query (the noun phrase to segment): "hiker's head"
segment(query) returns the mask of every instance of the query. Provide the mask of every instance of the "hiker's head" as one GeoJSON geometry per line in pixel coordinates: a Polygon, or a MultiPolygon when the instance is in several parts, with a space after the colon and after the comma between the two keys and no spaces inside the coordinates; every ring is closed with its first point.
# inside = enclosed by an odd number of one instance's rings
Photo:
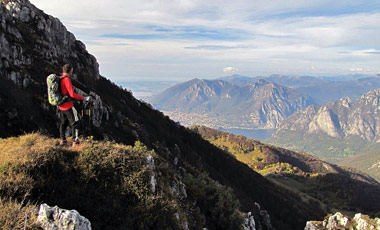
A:
{"type": "Polygon", "coordinates": [[[62,67],[63,73],[65,73],[69,76],[71,76],[73,72],[73,68],[70,64],[66,64],[62,67]]]}

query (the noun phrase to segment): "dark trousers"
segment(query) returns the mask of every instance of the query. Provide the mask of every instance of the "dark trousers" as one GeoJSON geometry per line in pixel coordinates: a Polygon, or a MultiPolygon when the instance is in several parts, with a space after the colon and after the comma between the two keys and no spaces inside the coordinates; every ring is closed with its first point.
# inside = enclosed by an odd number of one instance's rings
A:
{"type": "Polygon", "coordinates": [[[69,125],[71,129],[73,140],[77,140],[79,136],[78,123],[79,119],[77,109],[76,111],[75,107],[70,108],[72,109],[66,110],[60,110],[60,127],[59,125],[60,137],[63,141],[64,140],[66,139],[65,135],[65,131],[68,124],[69,125]]]}

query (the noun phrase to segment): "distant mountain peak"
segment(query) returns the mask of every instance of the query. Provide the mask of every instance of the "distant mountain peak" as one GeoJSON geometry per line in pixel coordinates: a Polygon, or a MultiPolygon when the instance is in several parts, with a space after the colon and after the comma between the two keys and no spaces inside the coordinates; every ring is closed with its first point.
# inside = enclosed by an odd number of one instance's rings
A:
{"type": "Polygon", "coordinates": [[[258,85],[262,85],[270,83],[269,82],[263,79],[259,79],[258,82],[257,80],[255,84],[258,85]]]}
{"type": "Polygon", "coordinates": [[[379,107],[380,89],[374,89],[363,95],[359,99],[354,102],[347,96],[336,101],[329,102],[328,104],[320,106],[315,112],[310,113],[310,111],[304,110],[291,116],[280,125],[284,128],[291,126],[296,130],[303,131],[309,133],[316,133],[321,132],[333,137],[338,137],[343,138],[352,135],[357,135],[369,141],[380,139],[380,131],[376,134],[372,131],[377,129],[377,124],[380,123],[380,117],[376,111],[377,111],[379,107]],[[299,117],[295,119],[304,122],[310,122],[309,125],[299,123],[298,126],[294,122],[294,117],[299,117]],[[373,135],[367,135],[371,133],[373,135]]]}
{"type": "Polygon", "coordinates": [[[185,122],[190,125],[207,123],[208,125],[217,128],[217,127],[264,128],[273,128],[277,127],[278,123],[298,109],[305,108],[312,103],[310,99],[289,88],[285,87],[260,79],[253,84],[242,87],[219,79],[220,80],[207,80],[191,81],[193,86],[189,86],[189,82],[181,83],[181,87],[175,86],[167,90],[163,93],[154,97],[151,101],[154,106],[164,111],[173,112],[178,112],[178,115],[171,113],[171,118],[175,120],[185,122]],[[193,115],[183,116],[190,113],[197,114],[198,119],[194,119],[193,115]]]}
{"type": "Polygon", "coordinates": [[[378,127],[380,123],[380,89],[374,89],[363,95],[355,101],[348,97],[342,98],[324,105],[298,111],[280,123],[278,130],[273,134],[271,144],[287,143],[281,146],[293,145],[292,149],[297,149],[301,146],[316,155],[321,156],[320,154],[331,157],[334,156],[344,157],[362,152],[365,147],[367,151],[379,147],[380,137],[380,131],[378,127]],[[291,141],[286,136],[297,135],[291,141]]]}

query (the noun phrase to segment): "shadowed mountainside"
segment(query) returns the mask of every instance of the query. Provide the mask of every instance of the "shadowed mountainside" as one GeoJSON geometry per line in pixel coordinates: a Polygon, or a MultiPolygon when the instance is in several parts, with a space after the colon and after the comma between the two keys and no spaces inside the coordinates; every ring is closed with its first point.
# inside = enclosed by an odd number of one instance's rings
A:
{"type": "MultiPolygon", "coordinates": [[[[262,209],[268,211],[272,225],[277,229],[303,229],[307,220],[321,218],[325,213],[317,207],[310,211],[310,203],[301,200],[297,194],[274,184],[228,154],[205,141],[197,134],[179,125],[149,105],[136,99],[128,92],[99,74],[98,65],[95,58],[87,52],[83,43],[79,41],[56,18],[47,15],[32,5],[28,0],[1,2],[0,7],[0,45],[1,51],[0,72],[0,134],[2,138],[21,135],[27,132],[39,131],[46,134],[58,136],[56,109],[48,104],[45,79],[49,73],[59,73],[61,66],[68,62],[73,65],[75,72],[72,83],[78,87],[77,92],[83,94],[92,94],[96,99],[90,113],[84,110],[86,132],[93,136],[95,140],[110,141],[133,146],[137,140],[149,149],[154,150],[158,158],[169,165],[170,180],[175,181],[184,170],[194,178],[200,178],[205,173],[213,180],[224,186],[231,187],[234,194],[240,203],[242,212],[252,212],[256,222],[260,223],[260,212],[255,212],[258,202],[262,209]]],[[[58,202],[61,198],[57,192],[63,192],[55,189],[49,191],[42,188],[46,185],[37,183],[36,186],[41,190],[34,190],[32,201],[42,201],[43,197],[52,196],[48,199],[58,202]]],[[[85,216],[86,212],[81,211],[90,201],[85,199],[81,200],[76,195],[66,197],[67,206],[62,208],[77,209],[85,216]]],[[[62,172],[74,172],[74,168],[60,166],[55,163],[36,173],[54,173],[47,175],[56,176],[62,172]]],[[[58,156],[64,161],[74,161],[79,152],[69,150],[58,156]]],[[[113,205],[118,206],[116,200],[108,201],[99,195],[106,208],[113,205]]],[[[211,183],[206,179],[195,180],[194,184],[211,183]]],[[[105,170],[112,176],[115,172],[109,169],[105,170]]],[[[179,214],[180,222],[186,219],[179,214]]],[[[66,177],[61,177],[63,181],[70,180],[66,177]]],[[[142,225],[139,229],[148,229],[142,225]]],[[[54,156],[54,151],[47,152],[54,156]]],[[[104,182],[103,186],[107,187],[108,183],[104,182]]],[[[10,199],[17,198],[10,195],[10,199]]]]}
{"type": "Polygon", "coordinates": [[[306,153],[300,153],[269,145],[238,135],[238,136],[201,126],[195,126],[190,129],[202,135],[202,137],[218,147],[235,156],[239,161],[243,162],[256,171],[263,175],[267,175],[272,180],[288,188],[303,193],[305,198],[312,198],[322,202],[324,207],[328,210],[336,209],[341,211],[362,212],[374,215],[378,214],[380,198],[376,195],[380,192],[380,184],[375,180],[369,176],[351,168],[339,166],[322,161],[306,153]]]}

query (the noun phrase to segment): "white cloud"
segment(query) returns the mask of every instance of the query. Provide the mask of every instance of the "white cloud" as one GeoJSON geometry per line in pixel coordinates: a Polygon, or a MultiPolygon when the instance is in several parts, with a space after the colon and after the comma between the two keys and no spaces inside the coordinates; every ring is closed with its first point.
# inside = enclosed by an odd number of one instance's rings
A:
{"type": "MultiPolygon", "coordinates": [[[[293,0],[285,1],[249,0],[223,1],[201,0],[127,0],[100,1],[86,0],[66,0],[64,4],[70,6],[68,10],[62,10],[62,0],[31,0],[36,6],[60,19],[75,36],[86,44],[90,52],[94,54],[101,65],[102,74],[111,78],[118,74],[132,75],[137,72],[148,77],[152,75],[156,76],[158,62],[162,71],[162,75],[185,73],[190,77],[192,72],[196,75],[212,76],[220,72],[220,66],[228,66],[232,63],[247,71],[247,75],[286,71],[286,73],[299,72],[318,74],[328,72],[366,71],[378,69],[378,59],[380,39],[380,11],[373,8],[366,10],[365,6],[373,6],[377,2],[372,0],[342,1],[314,0],[307,1],[293,0]],[[104,34],[127,35],[129,36],[102,37],[104,34]],[[202,68],[193,69],[200,64],[202,62],[202,68]],[[141,70],[135,69],[144,66],[141,70]],[[146,66],[153,67],[149,70],[146,66]],[[133,62],[133,66],[127,65],[133,62]]],[[[235,67],[225,67],[223,73],[238,71],[235,67]]]]}
{"type": "Polygon", "coordinates": [[[223,72],[226,73],[234,73],[240,71],[236,68],[232,67],[227,67],[223,69],[223,72]]]}
{"type": "Polygon", "coordinates": [[[349,69],[351,73],[355,73],[368,74],[376,74],[376,71],[369,69],[371,68],[361,67],[354,67],[349,69]]]}
{"type": "Polygon", "coordinates": [[[351,72],[362,72],[365,70],[363,68],[359,67],[353,67],[348,70],[351,72]]]}

